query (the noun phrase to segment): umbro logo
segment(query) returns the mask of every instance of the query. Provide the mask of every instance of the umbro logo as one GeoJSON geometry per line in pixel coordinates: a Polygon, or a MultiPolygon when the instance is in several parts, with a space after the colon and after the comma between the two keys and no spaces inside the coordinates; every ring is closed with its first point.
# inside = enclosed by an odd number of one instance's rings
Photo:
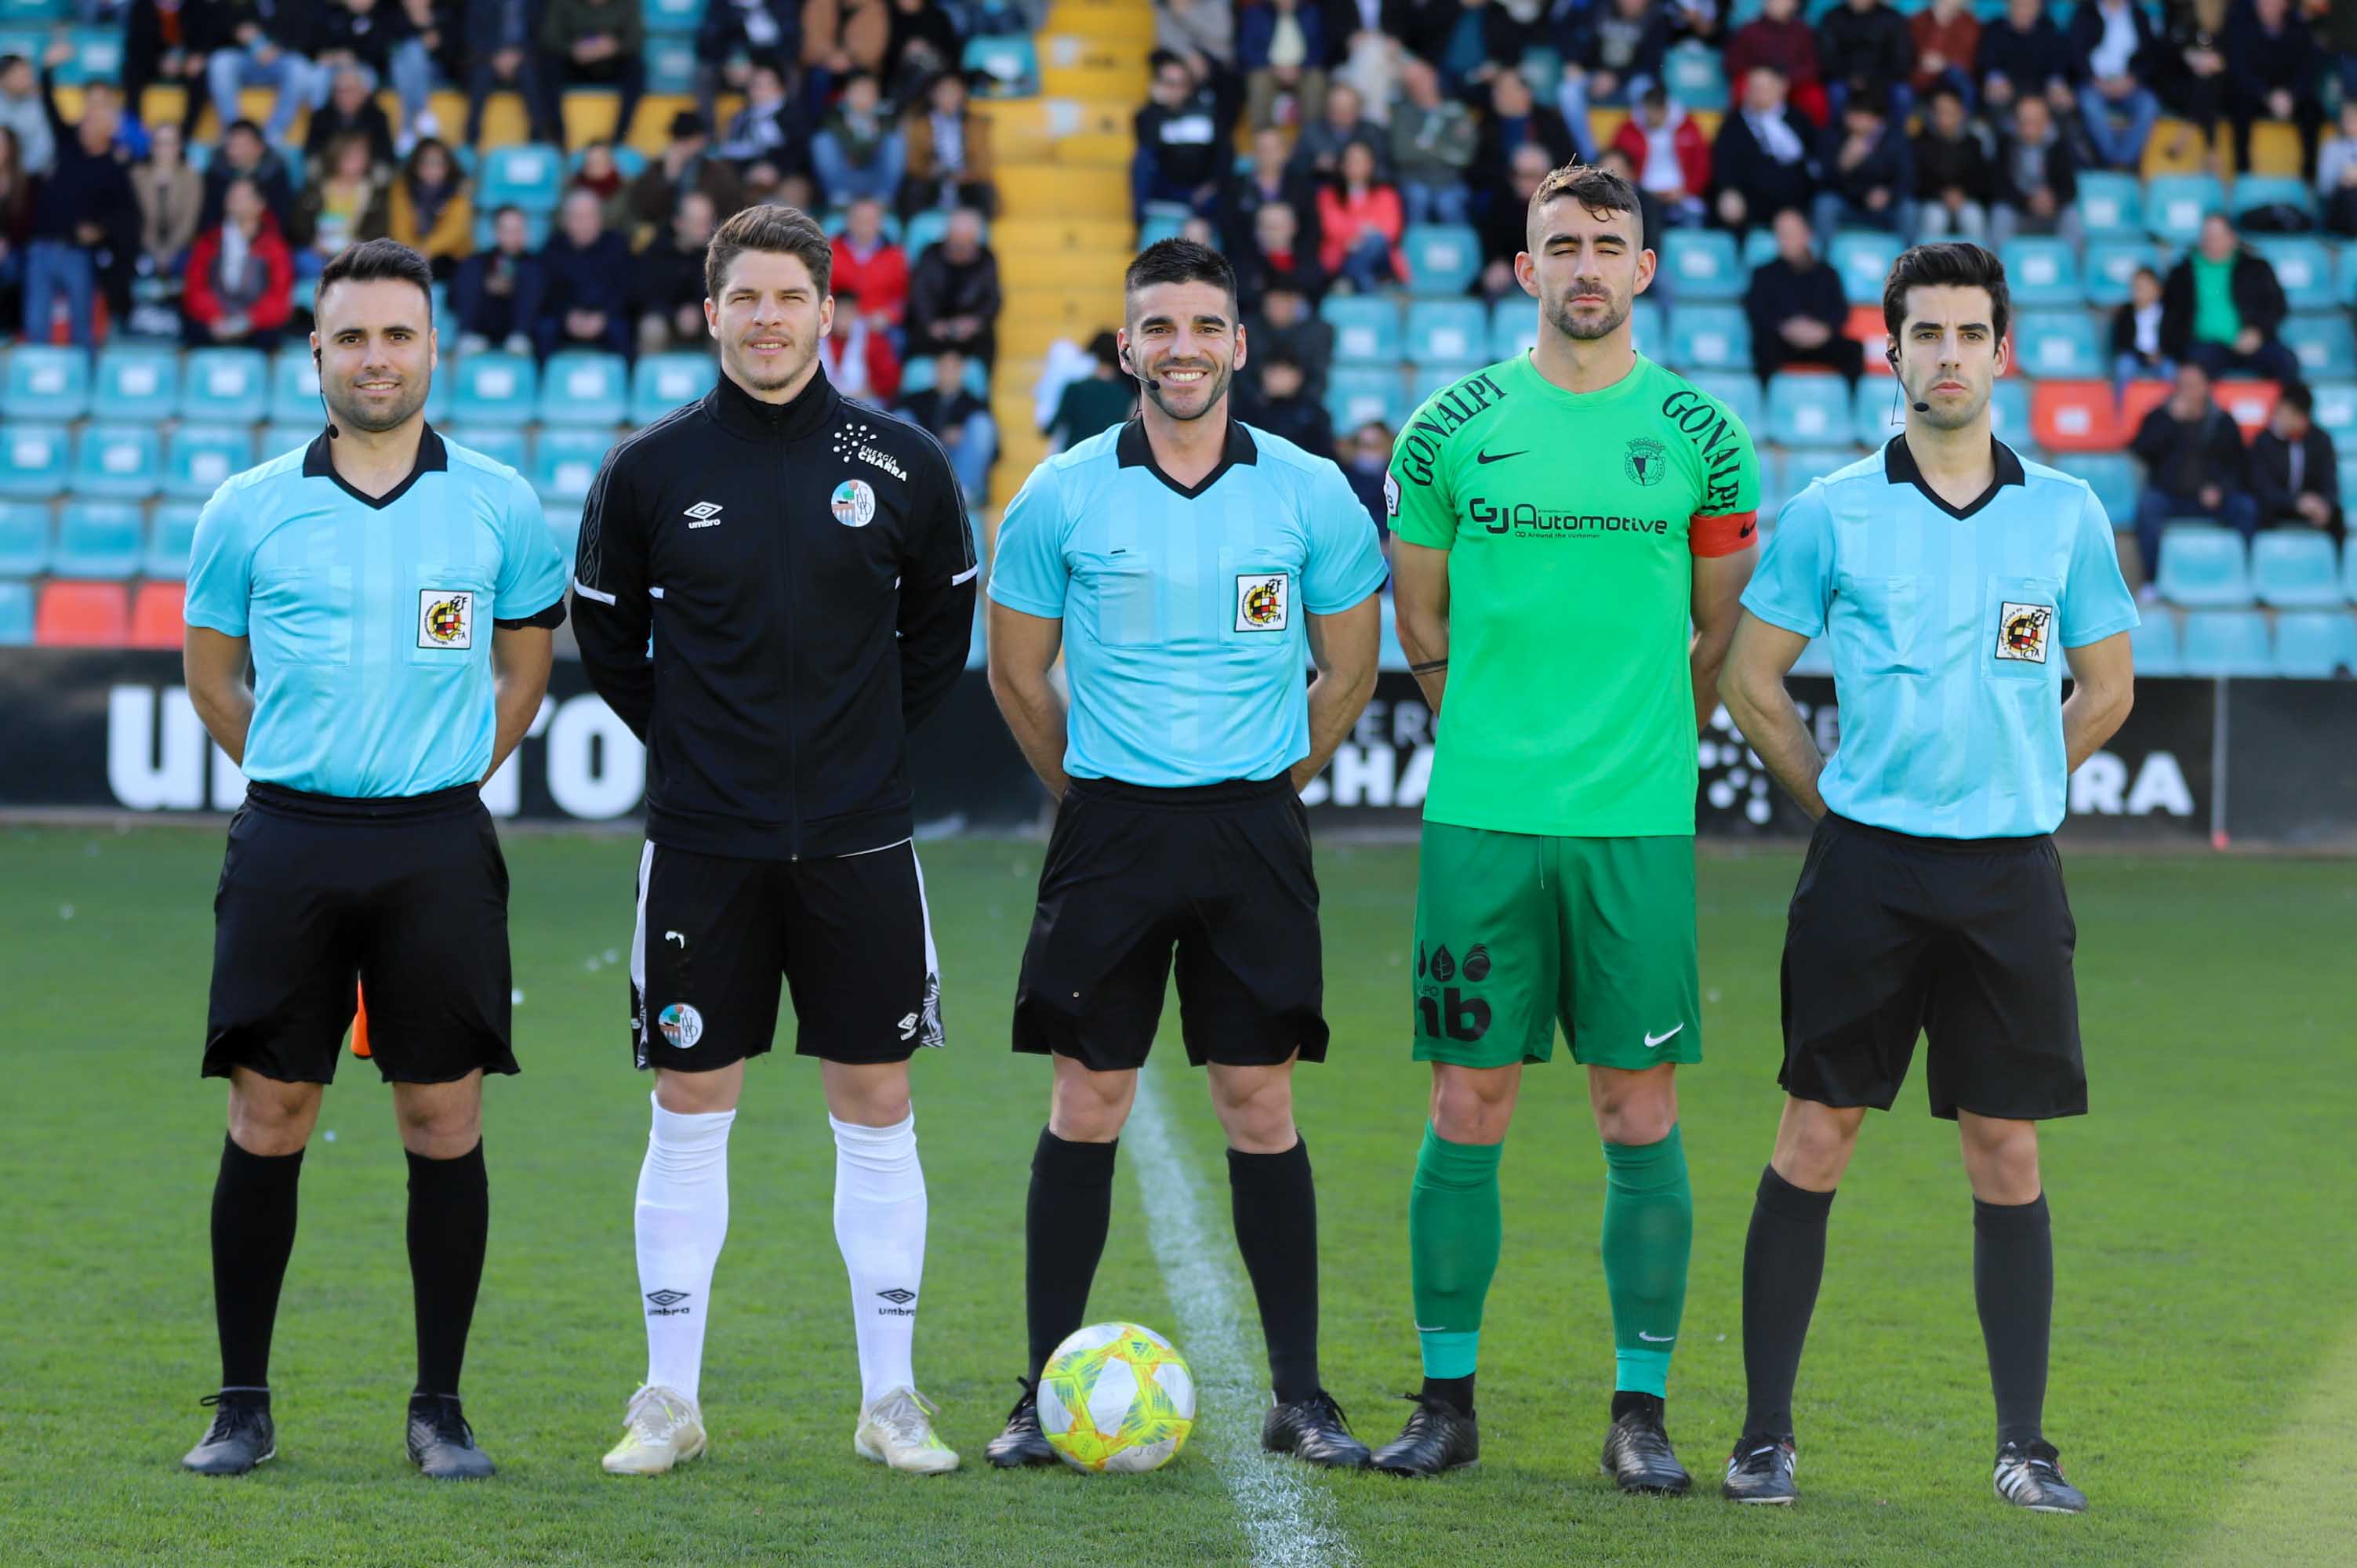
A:
{"type": "Polygon", "coordinates": [[[903,1305],[916,1298],[916,1294],[904,1288],[895,1287],[877,1293],[879,1297],[899,1305],[903,1305]]]}
{"type": "Polygon", "coordinates": [[[651,1305],[647,1316],[676,1316],[687,1314],[691,1309],[679,1304],[688,1300],[692,1294],[665,1289],[646,1293],[645,1299],[651,1305]]]}
{"type": "Polygon", "coordinates": [[[899,1037],[904,1041],[913,1038],[920,1020],[919,1014],[913,1012],[904,1015],[899,1022],[899,1037]]]}
{"type": "Polygon", "coordinates": [[[700,529],[717,525],[718,515],[724,509],[723,505],[704,501],[684,510],[683,514],[690,520],[690,529],[700,529]]]}
{"type": "Polygon", "coordinates": [[[1525,455],[1528,449],[1521,449],[1512,452],[1494,454],[1484,452],[1477,452],[1477,465],[1485,465],[1525,455]]]}

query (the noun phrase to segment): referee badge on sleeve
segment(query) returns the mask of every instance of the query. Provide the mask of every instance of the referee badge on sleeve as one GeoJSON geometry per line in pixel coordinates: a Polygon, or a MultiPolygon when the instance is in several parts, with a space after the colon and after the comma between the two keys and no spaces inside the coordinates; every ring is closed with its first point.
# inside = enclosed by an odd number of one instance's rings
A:
{"type": "Polygon", "coordinates": [[[469,650],[472,645],[474,593],[469,590],[444,590],[420,589],[417,645],[421,649],[469,650]]]}
{"type": "Polygon", "coordinates": [[[1998,660],[2047,663],[2049,638],[2054,613],[2053,606],[2007,601],[2002,603],[1995,655],[1998,660]]]}
{"type": "Polygon", "coordinates": [[[1239,633],[1284,631],[1289,624],[1289,578],[1286,573],[1241,574],[1235,577],[1236,601],[1234,630],[1239,633]]]}

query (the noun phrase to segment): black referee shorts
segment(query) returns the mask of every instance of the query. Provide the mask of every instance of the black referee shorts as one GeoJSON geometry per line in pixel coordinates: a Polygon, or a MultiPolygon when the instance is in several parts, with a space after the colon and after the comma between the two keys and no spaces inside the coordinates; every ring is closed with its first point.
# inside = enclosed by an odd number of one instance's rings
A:
{"type": "Polygon", "coordinates": [[[1323,1060],[1329,1034],[1322,1015],[1322,961],[1316,885],[1306,811],[1286,777],[1263,781],[1235,781],[1193,789],[1153,789],[1099,779],[1072,779],[1056,818],[1041,875],[1038,908],[1021,969],[1014,1023],[1016,1050],[1072,1057],[1096,1070],[1133,1069],[1145,1064],[1157,1031],[1175,955],[1185,1047],[1191,1064],[1271,1065],[1291,1058],[1323,1060]]]}
{"type": "Polygon", "coordinates": [[[1910,1066],[1919,1032],[1930,1039],[1929,1099],[1933,1115],[1953,1120],[1962,1112],[2000,1119],[2040,1120],[2085,1113],[2087,1099],[2072,965],[2077,934],[2051,836],[1946,841],[1899,833],[1827,814],[1814,832],[1791,906],[1781,979],[1786,1056],[1779,1081],[1792,1096],[1831,1106],[1890,1108],[1910,1066]]]}
{"type": "Polygon", "coordinates": [[[640,865],[638,910],[630,952],[633,1056],[637,1068],[694,1072],[715,1070],[770,1050],[780,1005],[780,977],[791,993],[797,1026],[797,1054],[853,1065],[905,1061],[920,1047],[943,1044],[939,969],[915,847],[906,840],[884,848],[827,858],[781,861],[726,857],[647,843],[640,865]]]}
{"type": "Polygon", "coordinates": [[[256,782],[232,821],[216,900],[216,944],[202,1071],[224,1078],[237,1066],[281,1081],[331,1082],[356,1008],[355,982],[367,993],[371,1060],[388,1081],[428,1083],[519,1070],[511,1048],[511,981],[507,920],[509,878],[491,819],[473,784],[415,797],[364,800],[321,796],[256,782]]]}

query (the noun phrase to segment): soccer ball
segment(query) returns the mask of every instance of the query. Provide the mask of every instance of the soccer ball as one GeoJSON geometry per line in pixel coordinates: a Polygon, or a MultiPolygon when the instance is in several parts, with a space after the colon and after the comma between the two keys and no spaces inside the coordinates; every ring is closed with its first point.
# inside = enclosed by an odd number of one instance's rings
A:
{"type": "Polygon", "coordinates": [[[1037,1390],[1039,1421],[1048,1443],[1069,1465],[1087,1472],[1144,1472],[1157,1468],[1175,1456],[1187,1441],[1195,1412],[1195,1388],[1181,1354],[1161,1335],[1133,1323],[1111,1322],[1083,1327],[1066,1339],[1047,1362],[1037,1390]]]}

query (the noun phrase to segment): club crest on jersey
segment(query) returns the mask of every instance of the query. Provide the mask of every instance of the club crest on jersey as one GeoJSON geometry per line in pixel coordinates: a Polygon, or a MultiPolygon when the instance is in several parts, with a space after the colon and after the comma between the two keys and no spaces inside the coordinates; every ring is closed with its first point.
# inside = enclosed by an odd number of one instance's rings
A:
{"type": "Polygon", "coordinates": [[[416,646],[423,649],[470,650],[473,628],[473,591],[443,589],[420,589],[417,639],[416,646]]]}
{"type": "Polygon", "coordinates": [[[877,506],[876,492],[866,481],[854,478],[845,481],[836,488],[831,499],[831,509],[835,521],[846,527],[864,528],[873,521],[877,506]]]}
{"type": "Polygon", "coordinates": [[[1240,575],[1235,578],[1236,602],[1234,630],[1241,632],[1281,631],[1286,628],[1289,618],[1288,575],[1285,573],[1240,575]]]}
{"type": "Polygon", "coordinates": [[[1624,473],[1631,481],[1641,487],[1650,488],[1660,483],[1666,475],[1667,447],[1662,441],[1650,437],[1637,437],[1629,441],[1624,456],[1624,473]]]}
{"type": "Polygon", "coordinates": [[[2048,661],[2048,643],[2054,610],[2053,606],[2009,602],[2002,604],[1995,653],[1997,659],[2044,663],[2048,661]]]}
{"type": "Polygon", "coordinates": [[[691,1004],[673,1004],[662,1009],[657,1018],[658,1026],[667,1043],[676,1048],[686,1049],[694,1047],[703,1036],[704,1025],[699,1010],[691,1004]]]}

